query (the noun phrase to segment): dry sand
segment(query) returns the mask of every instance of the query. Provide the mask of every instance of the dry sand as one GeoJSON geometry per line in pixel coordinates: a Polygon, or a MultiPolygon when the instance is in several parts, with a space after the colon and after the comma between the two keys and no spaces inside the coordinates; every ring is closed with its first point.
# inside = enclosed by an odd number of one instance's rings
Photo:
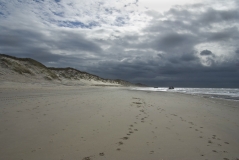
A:
{"type": "Polygon", "coordinates": [[[125,88],[114,87],[67,87],[54,85],[20,84],[22,85],[3,83],[0,87],[0,160],[77,160],[100,160],[176,160],[239,160],[239,102],[212,99],[173,93],[130,91],[125,88]]]}

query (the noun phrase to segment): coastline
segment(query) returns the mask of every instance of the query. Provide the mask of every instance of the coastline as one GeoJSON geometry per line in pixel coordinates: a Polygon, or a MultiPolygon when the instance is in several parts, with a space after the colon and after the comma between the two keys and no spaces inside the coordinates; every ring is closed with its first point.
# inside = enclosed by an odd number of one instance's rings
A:
{"type": "MultiPolygon", "coordinates": [[[[149,88],[145,87],[147,88],[131,88],[131,90],[147,91],[154,92],[164,92],[175,93],[179,93],[187,95],[194,95],[204,97],[220,99],[231,100],[235,101],[239,101],[239,90],[237,88],[179,88],[175,89],[161,88],[157,89],[159,88],[154,89],[156,88],[147,87],[149,88]],[[227,94],[218,92],[217,93],[214,91],[216,93],[207,93],[208,91],[206,90],[210,89],[215,90],[213,89],[227,90],[227,94]],[[237,90],[237,94],[231,94],[227,95],[229,91],[228,90],[237,90]],[[199,92],[195,92],[197,90],[201,90],[199,92]],[[186,90],[189,89],[193,91],[190,91],[186,90]],[[195,90],[194,92],[193,90],[195,90]],[[182,91],[183,90],[185,91],[182,91]]],[[[232,91],[234,92],[236,91],[232,91]]]]}
{"type": "Polygon", "coordinates": [[[162,159],[172,160],[181,159],[188,160],[193,159],[197,160],[214,159],[238,159],[239,137],[239,112],[238,101],[231,101],[170,92],[150,92],[134,91],[119,87],[81,86],[43,86],[34,84],[24,86],[0,85],[0,155],[0,159],[27,159],[31,160],[50,159],[86,159],[90,160],[99,159],[104,159],[108,160],[113,159],[136,159],[140,160],[149,159],[155,160],[162,159]]]}

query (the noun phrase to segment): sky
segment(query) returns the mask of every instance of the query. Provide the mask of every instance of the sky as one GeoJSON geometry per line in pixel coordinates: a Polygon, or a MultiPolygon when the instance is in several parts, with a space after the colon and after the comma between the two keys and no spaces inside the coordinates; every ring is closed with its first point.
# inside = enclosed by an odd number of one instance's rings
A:
{"type": "Polygon", "coordinates": [[[37,0],[0,0],[0,53],[20,57],[25,57],[32,58],[40,62],[49,67],[70,67],[106,78],[113,79],[121,79],[136,83],[143,83],[151,86],[166,87],[170,86],[181,87],[224,87],[239,88],[239,0],[169,0],[165,1],[151,0],[37,0]]]}

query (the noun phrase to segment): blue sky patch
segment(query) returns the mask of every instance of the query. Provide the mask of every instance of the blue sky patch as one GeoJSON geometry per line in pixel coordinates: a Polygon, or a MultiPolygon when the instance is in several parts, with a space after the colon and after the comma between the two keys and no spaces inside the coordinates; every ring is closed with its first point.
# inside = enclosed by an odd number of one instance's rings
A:
{"type": "Polygon", "coordinates": [[[118,26],[122,26],[126,24],[126,20],[128,20],[124,17],[117,17],[115,20],[116,25],[118,26]]]}
{"type": "Polygon", "coordinates": [[[43,2],[45,1],[43,0],[32,0],[38,3],[43,2]]]}
{"type": "Polygon", "coordinates": [[[77,28],[88,28],[90,29],[94,27],[99,26],[99,23],[95,22],[91,22],[88,24],[82,23],[84,22],[76,21],[60,21],[58,25],[58,26],[62,27],[77,28]]]}
{"type": "Polygon", "coordinates": [[[62,17],[64,16],[64,12],[56,12],[52,11],[53,14],[57,16],[62,17]]]}

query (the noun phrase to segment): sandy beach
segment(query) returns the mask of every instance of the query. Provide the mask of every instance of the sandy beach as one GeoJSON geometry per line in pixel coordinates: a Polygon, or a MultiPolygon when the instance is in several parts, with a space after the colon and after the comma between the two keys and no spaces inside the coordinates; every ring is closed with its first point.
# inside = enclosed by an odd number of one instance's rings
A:
{"type": "Polygon", "coordinates": [[[45,159],[54,160],[71,160],[75,159],[84,160],[165,160],[239,160],[239,101],[233,101],[213,99],[187,95],[177,93],[134,91],[119,87],[73,86],[67,86],[28,84],[13,84],[9,83],[0,85],[0,160],[41,160],[45,159]]]}

